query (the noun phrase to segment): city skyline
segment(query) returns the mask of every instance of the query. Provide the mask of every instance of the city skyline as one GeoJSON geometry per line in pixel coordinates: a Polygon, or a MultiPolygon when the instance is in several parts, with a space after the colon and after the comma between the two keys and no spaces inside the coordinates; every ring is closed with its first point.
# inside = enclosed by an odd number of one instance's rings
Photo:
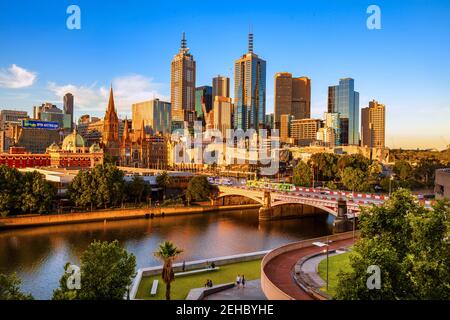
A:
{"type": "MultiPolygon", "coordinates": [[[[287,72],[312,79],[311,118],[322,118],[327,108],[327,88],[337,83],[340,78],[355,78],[355,89],[361,93],[359,109],[368,107],[369,101],[375,99],[386,105],[386,146],[393,148],[444,148],[450,144],[450,132],[448,128],[450,99],[448,90],[449,78],[449,62],[442,58],[450,51],[450,44],[440,41],[440,36],[450,29],[450,22],[437,18],[450,10],[448,3],[438,2],[424,9],[415,2],[404,6],[380,2],[384,21],[382,30],[370,31],[365,26],[367,4],[341,5],[342,12],[329,2],[321,1],[317,5],[288,3],[285,7],[275,9],[265,3],[250,18],[219,32],[224,41],[216,44],[204,43],[204,34],[199,23],[188,21],[179,11],[168,15],[168,19],[156,21],[161,24],[159,28],[139,14],[134,21],[130,16],[130,11],[136,12],[136,3],[125,9],[120,3],[111,8],[102,8],[84,1],[79,1],[82,15],[82,30],[65,30],[66,4],[56,5],[44,1],[39,11],[44,16],[54,14],[55,19],[35,27],[39,36],[35,40],[25,33],[34,27],[35,16],[21,15],[24,8],[33,9],[34,3],[1,4],[2,37],[7,41],[18,37],[0,55],[0,108],[31,111],[32,107],[47,101],[62,106],[64,93],[71,92],[74,96],[75,119],[85,113],[101,117],[107,104],[108,86],[112,81],[119,116],[131,115],[131,104],[156,98],[170,102],[170,61],[178,49],[181,33],[185,30],[190,49],[197,63],[197,86],[212,85],[212,78],[218,74],[228,76],[234,83],[233,62],[246,51],[249,23],[255,35],[255,52],[267,62],[267,74],[266,113],[273,113],[273,76],[278,72],[287,72]],[[335,40],[329,39],[330,52],[324,53],[319,42],[333,28],[343,31],[348,28],[347,34],[340,34],[344,44],[354,41],[348,48],[342,47],[335,40]],[[315,44],[311,50],[298,51],[298,35],[294,37],[292,31],[281,33],[293,25],[305,36],[303,42],[315,44]],[[116,59],[124,53],[123,44],[133,47],[144,46],[139,54],[125,48],[128,64],[116,59]],[[420,10],[424,11],[424,21],[406,27],[401,24],[418,15],[420,10]],[[124,18],[114,24],[101,18],[111,12],[124,18]],[[332,13],[338,17],[347,17],[349,21],[338,20],[332,23],[322,23],[332,13]],[[146,35],[152,40],[153,50],[138,37],[146,35]],[[32,52],[20,50],[28,45],[38,48],[32,52]],[[304,18],[307,28],[298,24],[300,16],[304,18]],[[270,20],[269,27],[258,21],[265,21],[262,16],[270,20]],[[427,43],[427,50],[418,47],[419,43],[427,43]],[[426,25],[432,36],[420,29],[426,25]],[[48,32],[48,36],[42,36],[43,28],[48,32]],[[282,17],[288,17],[284,23],[279,22],[282,17]],[[91,20],[99,17],[101,23],[91,20]],[[123,16],[115,11],[124,10],[123,16]],[[78,51],[71,46],[84,48],[78,51]],[[41,43],[42,48],[32,45],[41,43]],[[406,40],[393,39],[400,36],[406,40]],[[93,31],[92,25],[100,30],[93,31]],[[20,24],[26,18],[28,23],[20,24]],[[130,40],[123,38],[132,35],[130,40]],[[274,45],[275,38],[280,40],[274,45]]],[[[238,15],[245,16],[251,9],[244,6],[238,15]]],[[[230,10],[231,6],[224,6],[224,14],[230,10]]],[[[207,12],[189,13],[204,16],[207,12]]],[[[157,10],[167,9],[162,3],[157,10]]],[[[207,22],[218,23],[213,21],[214,15],[207,22]]]]}

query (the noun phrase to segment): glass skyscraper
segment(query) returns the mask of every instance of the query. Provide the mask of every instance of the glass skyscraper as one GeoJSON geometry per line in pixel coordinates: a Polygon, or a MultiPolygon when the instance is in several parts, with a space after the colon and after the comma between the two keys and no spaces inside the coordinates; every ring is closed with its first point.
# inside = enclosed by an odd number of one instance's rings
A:
{"type": "Polygon", "coordinates": [[[359,92],[354,91],[354,79],[350,78],[343,79],[340,79],[338,86],[330,86],[328,92],[328,113],[339,113],[341,129],[340,136],[340,143],[343,145],[359,145],[359,141],[360,137],[359,132],[359,92]]]}
{"type": "Polygon", "coordinates": [[[212,92],[213,88],[210,86],[203,86],[201,87],[197,87],[195,93],[195,110],[197,119],[202,119],[203,121],[205,120],[205,116],[203,110],[203,104],[205,104],[205,106],[206,112],[210,112],[213,106],[212,92]]]}
{"type": "Polygon", "coordinates": [[[264,127],[265,118],[266,76],[266,61],[258,57],[253,51],[253,34],[249,34],[249,38],[248,53],[244,54],[241,58],[235,61],[235,110],[234,125],[236,129],[241,129],[245,130],[252,128],[257,130],[264,127]]]}

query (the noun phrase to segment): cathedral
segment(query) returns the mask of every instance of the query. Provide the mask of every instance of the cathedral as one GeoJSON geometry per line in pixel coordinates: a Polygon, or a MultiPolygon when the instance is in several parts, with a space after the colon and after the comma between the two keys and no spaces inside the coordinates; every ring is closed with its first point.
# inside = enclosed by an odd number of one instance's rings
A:
{"type": "Polygon", "coordinates": [[[111,156],[119,166],[124,166],[140,168],[145,168],[166,169],[167,165],[167,154],[166,139],[162,136],[157,136],[146,133],[144,123],[142,121],[141,129],[137,130],[130,129],[129,121],[125,119],[123,134],[119,136],[119,121],[115,108],[112,86],[110,90],[109,100],[103,124],[102,145],[105,153],[111,156]]]}

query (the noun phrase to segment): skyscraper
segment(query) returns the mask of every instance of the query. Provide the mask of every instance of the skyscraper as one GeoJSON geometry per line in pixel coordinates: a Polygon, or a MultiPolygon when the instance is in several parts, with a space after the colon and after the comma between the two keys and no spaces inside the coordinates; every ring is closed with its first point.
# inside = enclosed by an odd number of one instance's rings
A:
{"type": "Polygon", "coordinates": [[[144,124],[145,128],[145,132],[154,135],[158,133],[170,133],[171,125],[170,115],[171,113],[171,104],[168,102],[160,101],[158,98],[153,100],[136,103],[132,105],[132,129],[137,131],[141,129],[142,123],[144,124]]]}
{"type": "Polygon", "coordinates": [[[222,76],[218,75],[218,76],[213,78],[212,94],[212,98],[214,102],[216,96],[229,98],[230,96],[230,79],[227,77],[222,76]]]}
{"type": "Polygon", "coordinates": [[[311,98],[311,82],[309,78],[305,77],[301,77],[293,78],[291,73],[285,72],[281,72],[276,74],[274,79],[275,85],[274,111],[275,113],[275,126],[279,128],[281,115],[285,114],[294,116],[295,119],[301,119],[310,118],[311,98]]]}
{"type": "Polygon", "coordinates": [[[257,129],[264,127],[265,118],[266,76],[266,61],[258,57],[253,51],[253,34],[250,32],[248,39],[248,52],[239,59],[235,61],[234,84],[235,98],[235,105],[234,128],[246,130],[250,128],[257,129]]]}
{"type": "Polygon", "coordinates": [[[363,147],[376,148],[385,148],[385,105],[381,104],[374,100],[369,103],[369,107],[363,108],[361,111],[361,144],[363,147]]]}
{"type": "Polygon", "coordinates": [[[341,128],[341,145],[359,145],[359,92],[354,91],[354,79],[350,78],[343,79],[340,79],[338,86],[330,86],[328,90],[328,113],[339,113],[341,128]]]}
{"type": "Polygon", "coordinates": [[[197,87],[195,91],[195,107],[196,119],[200,119],[204,121],[205,120],[205,116],[203,110],[204,107],[207,113],[211,111],[213,106],[213,92],[212,94],[213,88],[210,86],[203,86],[201,87],[197,87]]]}
{"type": "Polygon", "coordinates": [[[66,93],[64,96],[64,102],[63,100],[64,108],[64,114],[70,115],[70,130],[74,129],[73,128],[73,121],[74,103],[74,98],[72,94],[70,93],[66,93]]]}
{"type": "Polygon", "coordinates": [[[182,127],[184,121],[187,121],[191,125],[195,119],[195,92],[196,70],[196,64],[192,54],[190,55],[184,32],[183,34],[180,51],[174,57],[171,64],[171,103],[172,109],[171,113],[172,117],[172,123],[174,124],[174,128],[182,127]]]}

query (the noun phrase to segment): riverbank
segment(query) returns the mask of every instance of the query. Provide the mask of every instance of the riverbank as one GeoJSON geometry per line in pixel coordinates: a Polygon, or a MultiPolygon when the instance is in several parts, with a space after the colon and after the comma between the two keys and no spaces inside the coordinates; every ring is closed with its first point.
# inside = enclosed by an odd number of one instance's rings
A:
{"type": "Polygon", "coordinates": [[[204,213],[236,210],[255,209],[259,208],[260,204],[248,204],[246,205],[208,206],[182,207],[169,207],[147,208],[116,209],[92,211],[93,212],[81,212],[61,214],[33,215],[28,215],[9,217],[4,217],[0,218],[0,230],[19,228],[25,228],[37,226],[58,225],[90,222],[122,220],[130,219],[147,218],[181,215],[199,214],[204,213]]]}

